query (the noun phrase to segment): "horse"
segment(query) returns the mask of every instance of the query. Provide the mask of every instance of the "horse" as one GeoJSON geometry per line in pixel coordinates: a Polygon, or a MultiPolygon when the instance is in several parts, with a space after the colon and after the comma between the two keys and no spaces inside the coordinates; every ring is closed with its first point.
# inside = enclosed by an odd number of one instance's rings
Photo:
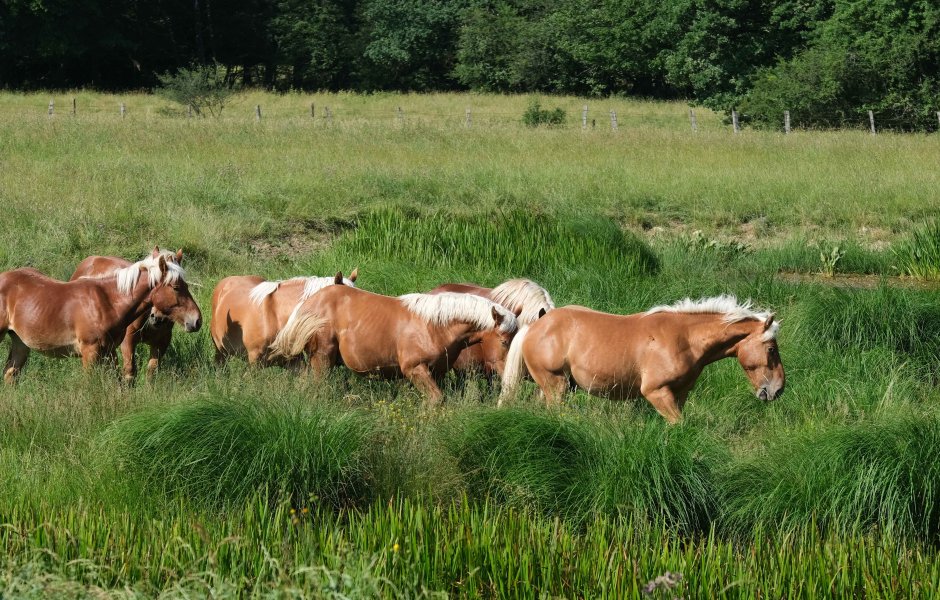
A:
{"type": "MultiPolygon", "coordinates": [[[[514,312],[520,326],[529,325],[553,308],[554,304],[547,290],[529,279],[511,279],[494,288],[487,288],[471,284],[443,284],[427,293],[436,294],[447,292],[471,294],[491,300],[514,312]]],[[[495,331],[483,334],[481,343],[466,348],[460,352],[453,364],[454,369],[460,371],[481,371],[489,379],[502,375],[508,350],[501,342],[499,335],[495,331]]]]}
{"type": "Polygon", "coordinates": [[[306,300],[297,307],[271,346],[273,354],[288,358],[307,353],[314,373],[319,376],[340,363],[359,374],[376,374],[388,378],[405,376],[424,394],[431,405],[439,404],[443,397],[438,383],[462,349],[481,340],[486,332],[495,331],[507,347],[518,327],[515,315],[502,306],[482,297],[459,293],[418,294],[390,297],[343,286],[330,286],[306,300]]]}
{"type": "MultiPolygon", "coordinates": [[[[213,291],[210,333],[216,348],[216,362],[223,362],[232,355],[246,355],[249,363],[272,362],[268,349],[278,332],[283,328],[292,312],[300,303],[327,286],[335,284],[335,277],[297,277],[285,280],[268,281],[256,276],[229,276],[220,281],[213,291]]],[[[355,268],[348,279],[341,279],[342,284],[354,287],[359,272],[355,268]]]]}
{"type": "MultiPolygon", "coordinates": [[[[135,379],[137,372],[135,356],[136,346],[140,343],[148,344],[150,351],[150,357],[148,361],[146,375],[148,379],[152,378],[171,343],[173,326],[173,321],[160,317],[155,309],[149,314],[142,315],[127,327],[124,339],[120,346],[122,355],[124,379],[130,381],[135,379]]],[[[110,256],[91,256],[81,261],[69,281],[87,277],[99,277],[130,266],[132,262],[122,258],[110,256]]],[[[174,253],[170,251],[162,251],[156,246],[150,256],[156,257],[162,255],[167,262],[182,265],[183,253],[181,249],[174,253]]]]}
{"type": "Polygon", "coordinates": [[[152,313],[181,324],[189,332],[198,331],[201,325],[201,314],[186,285],[182,268],[162,255],[147,258],[107,274],[63,282],[48,277],[33,269],[20,269],[0,273],[0,337],[9,332],[11,340],[11,349],[4,370],[4,380],[12,384],[25,365],[31,349],[55,357],[79,355],[86,370],[122,342],[130,324],[152,313]]]}
{"type": "Polygon", "coordinates": [[[778,398],[784,390],[785,375],[777,343],[778,325],[773,314],[752,309],[750,301],[740,304],[734,296],[720,296],[696,301],[686,299],[670,306],[657,306],[643,313],[624,316],[605,313],[578,306],[558,308],[519,332],[510,347],[499,405],[511,394],[526,370],[540,387],[547,405],[558,403],[571,382],[593,395],[619,399],[643,397],[670,423],[678,422],[688,394],[705,366],[723,358],[736,357],[747,375],[758,399],[766,401],[778,398]]]}

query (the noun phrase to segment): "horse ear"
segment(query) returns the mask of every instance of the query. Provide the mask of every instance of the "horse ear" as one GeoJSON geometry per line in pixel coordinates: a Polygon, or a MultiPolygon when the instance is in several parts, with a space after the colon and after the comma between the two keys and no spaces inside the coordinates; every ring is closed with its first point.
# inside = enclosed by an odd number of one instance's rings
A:
{"type": "Polygon", "coordinates": [[[546,313],[547,312],[545,308],[543,307],[544,308],[540,308],[538,315],[538,319],[542,318],[546,313]]]}
{"type": "Polygon", "coordinates": [[[176,259],[178,264],[181,264],[183,259],[183,252],[181,248],[177,250],[176,255],[176,259]]]}
{"type": "Polygon", "coordinates": [[[155,245],[151,255],[154,259],[160,255],[160,250],[158,245],[155,245]]]}
{"type": "Polygon", "coordinates": [[[773,323],[776,316],[772,313],[768,315],[768,316],[764,322],[763,326],[765,331],[769,329],[773,323]]]}
{"type": "Polygon", "coordinates": [[[356,267],[350,274],[348,278],[351,282],[355,282],[357,280],[358,276],[358,267],[356,267]]]}
{"type": "Polygon", "coordinates": [[[500,326],[504,319],[503,315],[499,311],[496,306],[491,307],[491,311],[496,327],[500,326]]]}
{"type": "Polygon", "coordinates": [[[166,274],[168,269],[166,261],[164,255],[159,255],[158,267],[161,274],[161,277],[166,274]]]}
{"type": "Polygon", "coordinates": [[[338,285],[342,285],[343,283],[343,276],[341,271],[338,271],[335,275],[334,279],[334,283],[338,285]]]}

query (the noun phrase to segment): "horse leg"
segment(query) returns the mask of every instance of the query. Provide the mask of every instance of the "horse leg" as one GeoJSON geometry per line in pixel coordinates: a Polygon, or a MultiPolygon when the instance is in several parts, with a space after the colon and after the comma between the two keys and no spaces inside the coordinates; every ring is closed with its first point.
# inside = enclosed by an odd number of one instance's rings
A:
{"type": "Polygon", "coordinates": [[[160,362],[165,354],[171,342],[172,336],[172,329],[164,329],[158,332],[152,332],[151,338],[149,339],[150,355],[147,366],[146,376],[148,380],[152,380],[159,366],[160,362]]]}
{"type": "Polygon", "coordinates": [[[100,346],[97,344],[82,344],[79,348],[83,367],[88,372],[94,364],[98,361],[100,353],[100,346]]]}
{"type": "Polygon", "coordinates": [[[8,331],[11,342],[11,347],[4,370],[4,381],[8,384],[14,383],[16,377],[25,365],[29,355],[30,350],[14,332],[8,331]]]}
{"type": "MultiPolygon", "coordinates": [[[[641,388],[641,392],[659,414],[663,416],[669,424],[677,424],[682,418],[679,399],[667,385],[662,387],[651,389],[645,389],[641,388]]],[[[681,402],[684,403],[685,399],[684,393],[681,398],[681,402]]]]}
{"type": "Polygon", "coordinates": [[[135,356],[136,342],[135,338],[136,332],[129,327],[120,347],[121,349],[123,368],[123,379],[127,382],[131,382],[135,379],[137,371],[135,356]]]}
{"type": "Polygon", "coordinates": [[[407,369],[403,369],[403,374],[426,396],[428,405],[435,406],[441,403],[443,396],[442,392],[432,375],[427,365],[422,363],[407,369]]]}

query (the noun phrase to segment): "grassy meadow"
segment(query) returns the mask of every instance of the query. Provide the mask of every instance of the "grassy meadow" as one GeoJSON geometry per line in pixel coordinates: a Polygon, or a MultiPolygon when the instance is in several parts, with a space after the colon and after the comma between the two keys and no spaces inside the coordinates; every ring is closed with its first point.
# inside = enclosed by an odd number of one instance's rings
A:
{"type": "Polygon", "coordinates": [[[447,280],[494,285],[512,277],[529,276],[548,288],[556,302],[625,313],[684,298],[731,292],[777,312],[788,387],[779,402],[756,401],[738,364],[725,360],[707,368],[690,397],[682,424],[669,428],[645,401],[615,404],[575,392],[558,411],[544,409],[530,384],[508,409],[495,410],[497,391],[482,378],[447,376],[444,407],[429,411],[409,383],[357,379],[340,369],[319,384],[279,368],[249,369],[242,360],[214,366],[209,333],[177,334],[157,379],[125,387],[108,367],[84,374],[78,361],[31,357],[18,385],[0,391],[0,597],[126,598],[599,597],[936,597],[940,592],[940,156],[940,136],[806,131],[733,133],[719,116],[696,108],[699,131],[691,132],[686,104],[546,97],[542,105],[567,109],[566,127],[529,129],[520,120],[530,98],[477,95],[240,95],[218,119],[194,119],[153,96],[62,92],[48,116],[49,95],[0,93],[0,271],[28,265],[63,279],[90,253],[139,257],[155,244],[184,249],[188,279],[208,321],[211,289],[225,275],[255,273],[271,279],[360,268],[359,287],[388,295],[427,290],[447,280]],[[581,130],[581,105],[597,125],[581,130]],[[619,130],[610,131],[609,110],[617,111],[619,130]]]}

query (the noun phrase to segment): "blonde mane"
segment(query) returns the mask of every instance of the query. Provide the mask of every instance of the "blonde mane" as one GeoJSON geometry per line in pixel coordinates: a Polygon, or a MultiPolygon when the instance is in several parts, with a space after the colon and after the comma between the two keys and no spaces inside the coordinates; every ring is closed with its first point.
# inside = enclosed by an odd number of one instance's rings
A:
{"type": "MultiPolygon", "coordinates": [[[[643,314],[648,315],[662,312],[681,313],[722,314],[724,323],[734,323],[746,320],[757,320],[764,321],[773,314],[768,311],[759,311],[754,308],[750,299],[740,303],[734,295],[722,295],[714,297],[701,299],[696,301],[686,298],[671,305],[662,305],[651,308],[643,314]]],[[[761,338],[765,341],[776,339],[780,324],[775,320],[761,338]]]]}
{"type": "MultiPolygon", "coordinates": [[[[305,281],[304,288],[300,300],[301,302],[307,299],[317,292],[335,282],[335,277],[320,277],[314,276],[306,277],[302,276],[285,280],[267,281],[258,284],[251,289],[249,293],[250,300],[255,304],[260,306],[263,302],[265,298],[274,293],[283,283],[288,282],[305,281]]],[[[344,277],[343,284],[351,287],[355,287],[354,282],[344,277]]]]}
{"type": "Polygon", "coordinates": [[[494,325],[492,311],[494,307],[504,317],[499,330],[508,333],[516,331],[518,324],[515,315],[503,306],[485,298],[469,294],[448,292],[439,294],[409,294],[398,297],[406,308],[426,321],[434,325],[443,326],[456,321],[467,321],[478,330],[491,329],[494,325]]]}
{"type": "Polygon", "coordinates": [[[124,294],[130,294],[137,285],[141,272],[146,270],[148,278],[148,284],[151,289],[160,284],[172,285],[181,280],[185,280],[185,273],[181,266],[176,262],[176,255],[172,252],[162,251],[156,256],[151,256],[125,267],[97,276],[91,276],[86,278],[102,279],[115,277],[118,291],[124,294]],[[161,257],[166,261],[166,272],[162,279],[159,264],[161,257]]]}
{"type": "Polygon", "coordinates": [[[556,308],[547,290],[530,280],[526,279],[513,279],[505,282],[493,289],[490,295],[493,301],[505,307],[514,312],[519,312],[518,320],[520,325],[528,325],[538,320],[541,310],[546,312],[556,308]]]}

